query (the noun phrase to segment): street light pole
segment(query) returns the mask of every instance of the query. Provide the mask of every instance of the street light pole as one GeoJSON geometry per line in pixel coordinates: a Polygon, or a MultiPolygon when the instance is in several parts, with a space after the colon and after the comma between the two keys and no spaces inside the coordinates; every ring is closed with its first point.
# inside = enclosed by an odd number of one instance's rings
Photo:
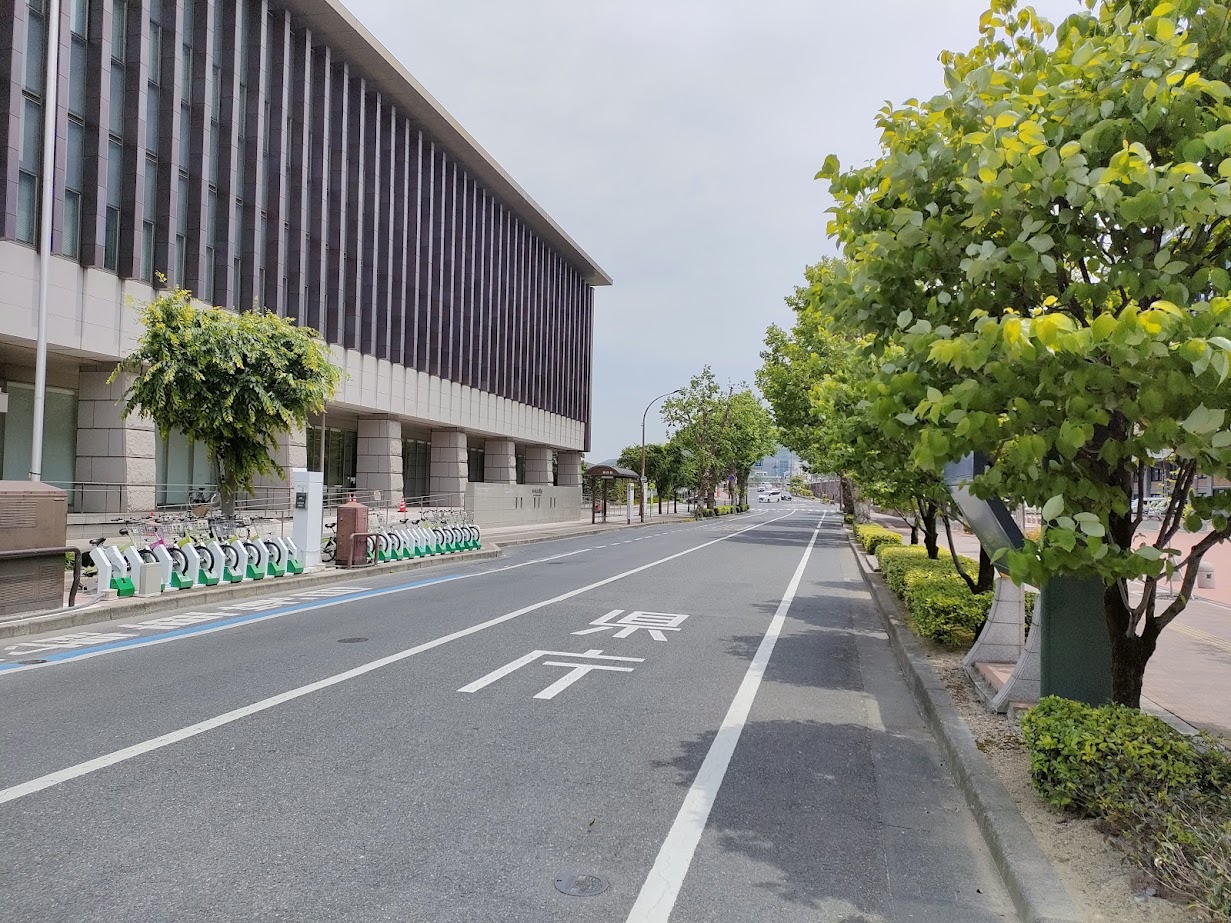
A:
{"type": "Polygon", "coordinates": [[[641,460],[640,483],[640,499],[639,510],[641,523],[645,521],[646,507],[646,439],[645,432],[647,415],[649,410],[655,403],[664,398],[677,394],[684,393],[682,388],[658,396],[649,403],[643,413],[641,428],[641,460]]]}

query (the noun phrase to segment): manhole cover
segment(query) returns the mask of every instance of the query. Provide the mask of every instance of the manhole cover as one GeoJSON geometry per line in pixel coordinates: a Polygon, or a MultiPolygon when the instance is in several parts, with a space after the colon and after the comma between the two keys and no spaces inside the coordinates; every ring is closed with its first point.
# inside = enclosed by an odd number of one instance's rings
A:
{"type": "Polygon", "coordinates": [[[609,882],[599,876],[587,874],[566,874],[556,879],[554,884],[557,890],[564,894],[572,896],[595,896],[606,890],[609,882]]]}
{"type": "Polygon", "coordinates": [[[48,662],[46,659],[31,659],[29,660],[18,661],[20,665],[33,665],[42,664],[48,662]]]}
{"type": "Polygon", "coordinates": [[[369,638],[361,637],[351,637],[347,638],[339,639],[338,643],[357,643],[366,642],[369,638]]]}

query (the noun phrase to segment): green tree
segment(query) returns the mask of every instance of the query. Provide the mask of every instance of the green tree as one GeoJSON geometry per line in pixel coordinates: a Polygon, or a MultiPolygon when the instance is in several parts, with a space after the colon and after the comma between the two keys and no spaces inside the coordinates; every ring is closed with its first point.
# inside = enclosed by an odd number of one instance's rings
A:
{"type": "Polygon", "coordinates": [[[306,424],[309,415],[319,413],[340,382],[341,373],[329,360],[328,349],[314,332],[265,311],[234,313],[219,308],[195,308],[188,290],[167,290],[141,311],[144,330],[136,349],[119,364],[110,379],[114,381],[126,373],[132,376],[125,393],[124,416],[134,413],[152,419],[163,436],[175,429],[191,440],[203,443],[215,459],[224,511],[232,514],[236,492],[251,489],[254,475],[281,473],[270,453],[276,449],[276,437],[306,424]]]}
{"type": "Polygon", "coordinates": [[[1104,616],[1112,648],[1113,696],[1118,703],[1139,706],[1143,674],[1161,631],[1186,607],[1203,554],[1231,533],[1228,517],[1214,501],[1190,496],[1197,475],[1226,476],[1231,466],[1228,371],[1231,366],[1231,235],[1231,106],[1231,29],[1226,6],[1201,0],[1090,2],[1055,28],[1011,0],[997,0],[981,21],[982,39],[969,54],[943,54],[946,91],[932,100],[881,110],[881,156],[868,166],[843,172],[831,155],[822,170],[837,204],[831,228],[847,260],[836,270],[848,295],[832,305],[835,315],[903,355],[883,365],[873,414],[890,437],[912,434],[914,462],[930,472],[972,451],[985,454],[991,466],[974,484],[975,492],[1041,508],[1048,527],[1007,559],[1015,580],[1039,582],[1054,574],[1095,575],[1104,582],[1104,616]],[[1156,538],[1135,548],[1147,470],[1158,454],[1176,458],[1177,486],[1156,538]],[[1207,531],[1187,556],[1171,566],[1167,550],[1180,525],[1207,531]],[[1182,580],[1174,601],[1160,607],[1157,584],[1175,570],[1182,580]]]}
{"type": "Polygon", "coordinates": [[[715,502],[715,492],[718,482],[725,474],[724,444],[732,408],[730,397],[734,389],[730,388],[724,393],[710,367],[706,364],[701,373],[692,378],[682,394],[669,398],[663,403],[661,414],[665,422],[676,430],[674,438],[687,450],[695,476],[699,495],[705,498],[706,506],[713,509],[715,502]]]}
{"type": "Polygon", "coordinates": [[[724,433],[721,453],[724,473],[735,478],[737,494],[740,503],[748,504],[747,487],[748,479],[755,464],[760,460],[775,451],[778,445],[778,436],[771,413],[751,390],[745,388],[731,393],[728,399],[730,406],[729,423],[724,433]]]}

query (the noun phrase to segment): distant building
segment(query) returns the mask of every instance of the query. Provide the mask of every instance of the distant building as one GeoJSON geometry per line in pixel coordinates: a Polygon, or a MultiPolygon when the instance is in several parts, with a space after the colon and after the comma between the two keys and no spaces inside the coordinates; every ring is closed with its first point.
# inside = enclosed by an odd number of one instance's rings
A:
{"type": "Polygon", "coordinates": [[[750,477],[751,481],[762,481],[785,482],[796,476],[802,476],[804,472],[803,462],[797,454],[785,448],[780,446],[775,454],[765,457],[754,465],[750,477]]]}

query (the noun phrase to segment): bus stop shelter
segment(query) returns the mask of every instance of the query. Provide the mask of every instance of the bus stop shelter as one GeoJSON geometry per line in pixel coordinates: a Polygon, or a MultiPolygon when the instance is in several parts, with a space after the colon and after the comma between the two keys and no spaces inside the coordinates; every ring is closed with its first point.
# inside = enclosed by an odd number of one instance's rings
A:
{"type": "MultiPolygon", "coordinates": [[[[591,466],[586,470],[585,475],[589,480],[591,501],[592,525],[598,521],[595,499],[597,495],[595,491],[596,483],[617,480],[630,480],[634,482],[639,481],[639,474],[626,468],[600,464],[591,466]]],[[[607,523],[608,505],[605,482],[602,498],[602,522],[607,523]]]]}

